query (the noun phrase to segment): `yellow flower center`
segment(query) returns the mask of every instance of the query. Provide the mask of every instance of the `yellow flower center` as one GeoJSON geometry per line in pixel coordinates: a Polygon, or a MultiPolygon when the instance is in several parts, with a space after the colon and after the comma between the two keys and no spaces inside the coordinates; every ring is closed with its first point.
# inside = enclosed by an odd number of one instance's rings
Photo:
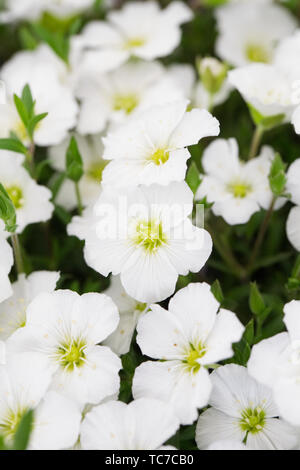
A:
{"type": "Polygon", "coordinates": [[[148,160],[153,162],[157,165],[159,165],[163,164],[167,162],[169,158],[169,152],[164,149],[158,149],[150,156],[148,160]]]}
{"type": "Polygon", "coordinates": [[[18,428],[21,421],[27,410],[25,409],[18,409],[17,411],[9,410],[5,416],[0,420],[0,435],[7,439],[6,440],[10,442],[13,438],[18,428]]]}
{"type": "Polygon", "coordinates": [[[133,238],[133,242],[137,245],[143,247],[146,251],[151,252],[156,251],[160,247],[168,241],[163,231],[161,222],[151,221],[140,221],[136,227],[136,232],[133,238]]]}
{"type": "Polygon", "coordinates": [[[236,182],[228,185],[228,190],[232,193],[235,198],[244,198],[252,191],[252,187],[249,184],[241,182],[236,182]]]}
{"type": "Polygon", "coordinates": [[[88,177],[93,180],[100,183],[102,179],[102,174],[104,169],[108,162],[100,161],[99,162],[95,162],[91,164],[88,168],[86,172],[87,177],[88,177]]]}
{"type": "Polygon", "coordinates": [[[126,41],[123,48],[128,49],[142,47],[146,42],[145,38],[139,37],[134,37],[136,38],[131,38],[126,41]]]}
{"type": "Polygon", "coordinates": [[[265,419],[266,415],[264,410],[259,407],[253,408],[255,409],[250,408],[243,410],[242,415],[242,417],[239,424],[242,430],[253,434],[260,432],[263,428],[265,424],[265,419]]]}
{"type": "Polygon", "coordinates": [[[17,136],[21,141],[26,141],[28,138],[27,131],[22,121],[20,119],[16,124],[13,130],[17,136]]]}
{"type": "Polygon", "coordinates": [[[85,357],[86,342],[81,339],[79,340],[72,340],[68,342],[61,344],[57,351],[56,356],[62,368],[66,369],[68,371],[73,371],[77,367],[81,367],[85,362],[86,355],[85,357]]]}
{"type": "Polygon", "coordinates": [[[206,354],[206,349],[204,345],[200,342],[197,346],[190,344],[190,347],[186,353],[183,362],[188,371],[195,373],[199,371],[201,364],[197,361],[201,358],[206,354]]]}
{"type": "Polygon", "coordinates": [[[134,94],[130,94],[126,95],[117,94],[114,98],[114,110],[117,111],[123,111],[127,114],[130,114],[137,106],[139,101],[136,95],[134,94]]]}
{"type": "Polygon", "coordinates": [[[246,50],[246,57],[247,57],[249,61],[254,62],[269,63],[270,61],[270,55],[268,51],[262,45],[253,43],[251,43],[247,45],[246,50]]]}
{"type": "Polygon", "coordinates": [[[10,198],[13,203],[15,208],[18,209],[22,208],[24,204],[24,201],[22,189],[18,186],[17,185],[13,185],[5,188],[10,198]]]}

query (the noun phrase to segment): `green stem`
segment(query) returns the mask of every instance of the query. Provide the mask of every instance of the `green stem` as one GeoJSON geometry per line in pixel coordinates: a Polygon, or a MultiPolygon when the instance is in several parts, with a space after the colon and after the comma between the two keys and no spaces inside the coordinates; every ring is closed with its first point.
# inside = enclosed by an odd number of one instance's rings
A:
{"type": "Polygon", "coordinates": [[[224,245],[223,241],[222,241],[211,227],[206,223],[206,228],[210,233],[212,237],[214,247],[218,252],[221,257],[234,274],[240,279],[243,280],[246,278],[247,273],[243,267],[237,260],[228,245],[224,245]]]}
{"type": "Polygon", "coordinates": [[[24,267],[23,262],[21,249],[18,235],[16,233],[12,233],[14,234],[11,234],[11,238],[13,247],[14,254],[16,266],[18,274],[24,273],[24,267]]]}
{"type": "Polygon", "coordinates": [[[31,141],[26,157],[30,172],[33,177],[35,177],[35,166],[34,157],[35,149],[35,145],[34,141],[31,141]]]}
{"type": "Polygon", "coordinates": [[[82,200],[80,192],[79,183],[77,182],[75,182],[75,189],[77,201],[78,209],[79,214],[82,215],[83,209],[82,200]]]}
{"type": "Polygon", "coordinates": [[[254,246],[250,260],[248,266],[247,271],[250,275],[252,273],[255,262],[260,251],[261,246],[263,242],[270,222],[274,209],[275,203],[277,198],[278,197],[274,196],[268,210],[265,215],[264,219],[260,227],[254,246]]]}
{"type": "Polygon", "coordinates": [[[259,126],[257,126],[253,135],[249,155],[249,159],[251,159],[257,156],[258,151],[259,147],[264,131],[263,127],[259,126]]]}

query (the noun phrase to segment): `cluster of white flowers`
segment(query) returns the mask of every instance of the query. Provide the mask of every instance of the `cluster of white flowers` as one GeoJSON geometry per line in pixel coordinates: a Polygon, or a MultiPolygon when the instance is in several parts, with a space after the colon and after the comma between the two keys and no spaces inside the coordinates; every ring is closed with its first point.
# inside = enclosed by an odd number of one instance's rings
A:
{"type": "MultiPolygon", "coordinates": [[[[197,422],[195,440],[199,449],[249,449],[255,450],[300,448],[300,300],[293,300],[285,305],[283,320],[287,330],[253,345],[248,364],[237,365],[235,344],[244,340],[247,333],[237,314],[228,309],[206,280],[204,268],[214,248],[220,246],[217,229],[205,229],[201,218],[206,207],[208,221],[219,215],[228,226],[247,224],[255,213],[266,211],[265,223],[290,200],[294,203],[287,220],[287,237],[293,247],[300,252],[300,158],[291,163],[286,174],[283,160],[270,145],[259,146],[264,133],[285,123],[293,124],[296,135],[300,133],[300,34],[295,17],[284,8],[269,1],[249,0],[228,2],[215,10],[218,33],[214,57],[197,57],[194,67],[188,64],[165,65],[159,60],[172,54],[181,43],[182,25],[193,19],[193,12],[184,2],[172,1],[164,9],[156,1],[128,2],[119,10],[108,10],[104,20],[87,21],[81,31],[69,38],[67,63],[49,41],[16,53],[0,68],[0,77],[6,87],[6,100],[0,107],[0,433],[5,446],[12,447],[19,427],[29,410],[34,410],[28,449],[138,450],[174,449],[174,441],[167,443],[181,427],[197,422]],[[63,269],[35,270],[36,262],[23,264],[19,239],[30,224],[50,222],[55,211],[67,212],[66,237],[74,236],[84,242],[84,262],[100,276],[111,276],[109,287],[100,293],[90,292],[80,295],[74,290],[57,288],[66,274],[63,269]],[[233,89],[238,90],[256,126],[250,152],[241,155],[236,138],[217,138],[223,125],[211,114],[216,106],[225,103],[233,89]],[[144,359],[134,368],[129,400],[121,401],[123,358],[134,347],[144,359]],[[191,167],[191,147],[208,137],[202,157],[198,185],[194,189],[187,172],[191,167]],[[34,154],[38,148],[51,174],[46,183],[39,176],[34,154]]],[[[46,15],[61,22],[96,7],[94,0],[7,0],[0,22],[38,21],[46,15]]],[[[231,252],[224,258],[248,280],[243,268],[231,252]]],[[[266,229],[264,225],[252,254],[256,257],[266,229]]]]}

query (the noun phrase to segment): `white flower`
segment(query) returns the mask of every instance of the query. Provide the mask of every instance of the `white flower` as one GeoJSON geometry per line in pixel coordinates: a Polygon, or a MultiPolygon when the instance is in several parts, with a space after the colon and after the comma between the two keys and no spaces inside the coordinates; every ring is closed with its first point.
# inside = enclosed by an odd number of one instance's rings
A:
{"type": "Polygon", "coordinates": [[[208,371],[209,365],[233,356],[232,343],[238,342],[243,333],[244,328],[233,312],[221,308],[218,314],[219,304],[210,290],[210,286],[205,283],[191,284],[177,292],[169,303],[169,311],[165,310],[158,305],[151,305],[151,311],[140,318],[137,328],[138,333],[137,342],[143,354],[159,361],[148,361],[143,363],[136,369],[133,381],[133,394],[136,399],[144,396],[160,399],[172,405],[176,414],[180,420],[181,424],[191,424],[197,417],[197,409],[207,405],[211,391],[211,383],[208,371]]]}
{"type": "Polygon", "coordinates": [[[159,63],[153,62],[129,62],[116,70],[106,74],[90,73],[88,77],[84,75],[84,68],[81,72],[84,78],[80,83],[77,90],[77,95],[81,100],[81,106],[77,128],[79,133],[86,134],[93,134],[102,131],[107,124],[117,125],[137,115],[143,111],[150,108],[155,105],[159,105],[178,100],[183,98],[183,94],[179,88],[171,79],[163,75],[164,69],[159,63]]]}
{"type": "Polygon", "coordinates": [[[246,102],[256,109],[262,115],[266,117],[282,115],[282,122],[287,121],[290,119],[294,107],[291,84],[286,74],[276,67],[268,64],[252,64],[230,71],[228,74],[229,81],[241,94],[246,102]]]}
{"type": "Polygon", "coordinates": [[[10,245],[7,241],[8,234],[5,230],[4,222],[0,218],[0,302],[1,302],[8,298],[12,293],[12,289],[9,278],[8,276],[10,272],[14,262],[13,251],[10,245]]]}
{"type": "Polygon", "coordinates": [[[24,125],[18,115],[12,100],[12,96],[14,93],[20,96],[25,85],[29,84],[34,100],[36,101],[35,110],[36,114],[45,113],[49,113],[37,126],[35,130],[34,137],[35,143],[41,146],[45,146],[58,144],[66,137],[69,130],[75,126],[78,106],[70,88],[61,83],[57,68],[53,65],[52,61],[47,61],[45,56],[42,60],[39,49],[38,51],[22,51],[13,56],[3,67],[1,71],[1,77],[4,81],[7,88],[8,100],[6,105],[1,105],[0,110],[0,133],[2,137],[7,137],[12,130],[23,142],[27,143],[28,139],[24,125]]]}
{"type": "Polygon", "coordinates": [[[294,18],[286,9],[279,6],[264,2],[250,2],[242,2],[226,5],[216,10],[217,26],[220,34],[219,34],[216,45],[216,51],[218,56],[235,66],[242,66],[252,62],[257,62],[272,63],[274,51],[277,42],[283,38],[291,34],[295,29],[297,24],[294,18]]]}
{"type": "MultiPolygon", "coordinates": [[[[95,202],[99,196],[101,191],[102,172],[108,162],[102,159],[103,152],[102,135],[88,136],[84,137],[78,134],[74,134],[76,139],[83,163],[84,174],[79,183],[79,187],[83,205],[87,206],[95,202]]],[[[56,200],[57,203],[68,210],[72,210],[77,206],[77,202],[74,184],[71,180],[65,179],[58,193],[56,200]]],[[[61,172],[65,172],[66,160],[66,152],[70,142],[70,136],[60,144],[49,148],[49,156],[52,166],[57,170],[61,172]]]]}
{"type": "Polygon", "coordinates": [[[0,366],[0,433],[10,445],[20,422],[27,411],[34,409],[34,419],[32,432],[30,436],[29,449],[34,450],[57,450],[71,447],[76,441],[78,437],[81,418],[81,414],[76,405],[55,392],[46,392],[51,379],[51,373],[45,359],[37,354],[31,353],[24,353],[11,356],[5,365],[0,366]]]}
{"type": "Polygon", "coordinates": [[[17,225],[17,233],[21,233],[27,225],[39,222],[44,222],[50,219],[53,211],[53,205],[50,201],[52,194],[49,189],[36,183],[30,176],[23,166],[24,156],[10,152],[1,150],[0,153],[0,180],[11,199],[16,209],[17,225]]]}
{"type": "Polygon", "coordinates": [[[227,141],[223,139],[217,139],[207,147],[203,154],[202,163],[205,173],[196,195],[196,199],[202,200],[205,196],[208,202],[214,203],[212,210],[215,215],[221,215],[228,224],[232,225],[246,223],[254,213],[258,211],[262,208],[267,209],[272,201],[272,193],[269,184],[268,176],[271,165],[271,161],[274,156],[273,150],[269,147],[263,147],[260,156],[247,162],[239,160],[239,150],[235,139],[230,139],[227,141]]]}
{"type": "Polygon", "coordinates": [[[50,292],[54,291],[59,277],[59,272],[41,271],[32,272],[27,278],[24,274],[20,274],[17,281],[12,284],[13,294],[5,301],[0,304],[0,339],[5,340],[13,334],[17,329],[25,326],[26,322],[26,310],[30,302],[41,292],[50,292]]]}
{"type": "Polygon", "coordinates": [[[300,426],[300,404],[299,400],[300,386],[300,301],[293,300],[284,306],[284,322],[288,331],[276,335],[268,339],[262,341],[253,347],[248,364],[249,373],[260,382],[272,388],[275,402],[279,409],[280,415],[293,425],[300,426]]]}
{"type": "Polygon", "coordinates": [[[82,66],[95,68],[95,64],[100,64],[102,70],[106,63],[112,69],[125,62],[132,56],[138,57],[145,60],[151,60],[169,55],[179,44],[181,39],[181,32],[180,25],[192,19],[192,12],[183,2],[173,1],[168,7],[162,11],[156,1],[138,2],[129,2],[119,11],[110,12],[107,16],[108,22],[100,21],[91,21],[77,38],[78,43],[86,50],[82,66]]]}
{"type": "Polygon", "coordinates": [[[135,300],[127,294],[123,287],[119,276],[112,276],[110,286],[104,293],[113,299],[118,308],[120,316],[120,321],[116,331],[109,336],[103,343],[111,348],[115,352],[120,355],[126,354],[130,349],[132,339],[138,320],[141,315],[147,308],[147,304],[139,302],[135,300]]]}
{"type": "Polygon", "coordinates": [[[229,440],[225,439],[227,440],[222,440],[216,441],[210,445],[205,449],[203,450],[213,451],[217,450],[218,451],[229,451],[236,450],[234,451],[245,450],[250,450],[245,444],[237,442],[232,440],[229,440]]]}
{"type": "Polygon", "coordinates": [[[103,173],[103,185],[127,186],[143,184],[148,185],[155,183],[165,185],[172,181],[180,181],[184,180],[187,166],[186,162],[191,157],[187,147],[198,143],[201,138],[208,136],[214,136],[219,134],[219,123],[212,115],[205,110],[195,109],[186,113],[187,101],[179,101],[165,106],[153,107],[135,119],[124,125],[114,132],[109,133],[104,140],[105,151],[103,157],[112,161],[105,169],[103,173]]]}
{"type": "Polygon", "coordinates": [[[150,450],[163,449],[163,444],[176,433],[179,423],[172,410],[167,404],[157,400],[142,398],[142,399],[132,401],[129,405],[118,401],[112,401],[93,408],[86,416],[81,427],[81,440],[82,448],[86,450],[150,450]]]}
{"type": "Polygon", "coordinates": [[[128,294],[138,301],[146,303],[160,301],[170,296],[174,291],[179,273],[186,276],[189,271],[198,272],[206,262],[212,250],[212,241],[208,232],[193,225],[188,217],[191,213],[193,208],[193,193],[185,182],[173,183],[168,186],[153,185],[148,187],[143,186],[120,193],[108,188],[104,189],[94,209],[94,221],[88,211],[81,224],[78,216],[68,227],[69,235],[75,235],[79,232],[79,238],[85,238],[85,259],[88,265],[106,277],[111,271],[113,275],[120,274],[122,284],[128,294]]]}
{"type": "MultiPolygon", "coordinates": [[[[298,28],[292,35],[285,38],[280,41],[276,49],[274,59],[274,64],[287,73],[292,79],[299,80],[300,66],[300,61],[299,57],[300,51],[300,31],[298,28]]],[[[298,93],[299,95],[299,88],[298,93]]]]}
{"type": "Polygon", "coordinates": [[[297,207],[292,208],[288,217],[287,222],[287,236],[290,242],[295,248],[298,251],[300,251],[300,187],[299,183],[300,173],[300,159],[296,159],[290,166],[288,170],[287,175],[286,192],[291,195],[291,201],[297,205],[297,207]]]}
{"type": "Polygon", "coordinates": [[[0,20],[8,22],[25,19],[37,19],[44,12],[50,12],[54,15],[62,17],[78,13],[92,6],[95,0],[38,0],[38,2],[35,0],[6,0],[5,9],[1,15],[0,20]]]}
{"type": "Polygon", "coordinates": [[[292,208],[289,214],[287,221],[286,232],[287,230],[287,236],[290,242],[296,250],[300,252],[300,206],[297,206],[292,208]]]}
{"type": "Polygon", "coordinates": [[[300,158],[298,158],[290,165],[286,175],[287,177],[286,188],[286,192],[291,195],[291,201],[296,204],[300,206],[300,187],[299,183],[300,179],[300,158]]]}
{"type": "Polygon", "coordinates": [[[118,372],[122,366],[120,360],[109,348],[97,345],[104,339],[116,328],[119,320],[117,309],[110,298],[102,294],[90,293],[79,296],[76,292],[65,290],[59,290],[52,293],[41,293],[28,305],[26,326],[16,331],[14,335],[8,339],[7,343],[9,351],[22,351],[34,352],[45,358],[54,375],[51,385],[51,389],[59,392],[75,400],[81,405],[90,403],[97,404],[104,398],[117,392],[119,388],[119,379],[118,372]]]}
{"type": "Polygon", "coordinates": [[[211,379],[213,387],[209,403],[212,407],[202,413],[199,418],[196,431],[196,441],[199,448],[204,449],[210,446],[216,441],[229,440],[240,444],[244,442],[249,449],[256,450],[285,450],[293,448],[297,443],[298,439],[295,430],[288,424],[278,418],[278,410],[273,400],[271,389],[260,384],[249,376],[246,368],[234,364],[230,364],[219,368],[211,374],[211,379]]]}

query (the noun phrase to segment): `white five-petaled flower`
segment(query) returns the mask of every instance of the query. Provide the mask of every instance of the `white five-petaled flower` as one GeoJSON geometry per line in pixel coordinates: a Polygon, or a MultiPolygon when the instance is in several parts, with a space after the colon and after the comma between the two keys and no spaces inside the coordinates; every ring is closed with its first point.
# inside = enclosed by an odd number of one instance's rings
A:
{"type": "Polygon", "coordinates": [[[0,21],[9,22],[25,19],[31,19],[31,20],[39,18],[43,12],[50,12],[56,16],[62,17],[78,13],[92,6],[95,0],[38,0],[38,2],[35,0],[6,0],[5,5],[5,9],[0,16],[0,21]]]}
{"type": "Polygon", "coordinates": [[[132,401],[129,405],[119,401],[111,401],[93,408],[86,416],[82,424],[80,438],[83,450],[153,450],[166,448],[163,444],[176,433],[179,426],[178,420],[174,414],[172,408],[165,403],[154,399],[144,398],[132,401]]]}
{"type": "Polygon", "coordinates": [[[82,218],[76,216],[68,227],[68,233],[85,240],[85,259],[88,265],[106,277],[111,271],[113,275],[120,274],[122,284],[128,294],[139,302],[157,302],[169,297],[174,292],[179,273],[186,276],[189,271],[198,272],[206,262],[212,250],[212,239],[206,230],[194,226],[189,218],[193,208],[193,193],[185,182],[178,183],[174,182],[167,186],[154,185],[150,186],[142,186],[121,192],[117,192],[109,188],[104,189],[93,210],[94,216],[89,209],[82,218]]]}
{"type": "Polygon", "coordinates": [[[6,190],[15,207],[16,211],[17,233],[21,233],[27,225],[39,222],[44,222],[50,219],[53,211],[53,205],[50,201],[52,197],[51,191],[47,188],[36,183],[23,166],[24,156],[7,151],[0,150],[0,181],[6,190]]]}
{"type": "Polygon", "coordinates": [[[6,444],[11,444],[23,416],[30,410],[34,410],[34,419],[29,444],[29,450],[58,450],[70,447],[77,441],[80,427],[81,413],[76,404],[54,391],[47,392],[51,379],[51,372],[45,358],[35,353],[24,353],[10,356],[5,365],[0,365],[0,434],[4,437],[6,444]]]}
{"type": "MultiPolygon", "coordinates": [[[[103,171],[108,162],[102,158],[103,154],[103,147],[101,135],[89,136],[84,137],[78,134],[75,134],[76,141],[82,158],[84,173],[78,184],[83,205],[87,206],[96,202],[101,192],[101,184],[103,171]]],[[[77,206],[77,202],[74,184],[71,180],[65,179],[60,188],[56,198],[57,203],[68,210],[72,210],[77,206]]],[[[70,136],[60,144],[49,148],[49,157],[51,161],[51,165],[57,170],[61,172],[65,172],[66,160],[66,152],[70,142],[70,136]]]]}
{"type": "Polygon", "coordinates": [[[294,18],[286,9],[268,2],[252,1],[239,2],[223,6],[216,10],[217,26],[219,31],[219,35],[216,45],[216,51],[219,56],[226,61],[235,66],[242,66],[252,62],[271,63],[273,60],[274,50],[278,41],[292,33],[295,29],[297,24],[294,18]]]}
{"type": "Polygon", "coordinates": [[[130,62],[117,69],[106,74],[90,73],[87,78],[83,68],[81,71],[83,78],[79,83],[76,94],[81,99],[81,106],[79,116],[77,130],[82,134],[93,134],[101,131],[109,124],[113,126],[117,126],[140,114],[141,112],[154,106],[179,100],[184,97],[182,92],[175,82],[164,73],[164,69],[158,62],[130,62]]]}
{"type": "Polygon", "coordinates": [[[7,340],[17,329],[25,326],[26,322],[26,309],[30,302],[41,292],[50,292],[54,291],[59,277],[59,272],[41,271],[32,272],[27,278],[24,274],[20,274],[17,281],[12,284],[13,294],[5,301],[0,304],[0,340],[7,340]]]}
{"type": "Polygon", "coordinates": [[[0,302],[1,302],[8,298],[12,293],[12,289],[10,281],[8,276],[10,272],[14,262],[13,255],[13,251],[10,245],[7,240],[8,234],[5,230],[4,222],[0,218],[0,302]]]}
{"type": "Polygon", "coordinates": [[[168,311],[157,305],[152,305],[150,312],[143,315],[139,321],[137,329],[137,342],[143,354],[158,360],[144,362],[136,369],[133,381],[133,394],[135,398],[148,397],[160,399],[172,405],[177,416],[182,424],[191,424],[197,417],[197,409],[207,405],[211,391],[211,383],[207,368],[218,361],[231,357],[233,353],[232,344],[239,341],[243,333],[244,328],[234,313],[221,308],[218,314],[219,304],[212,293],[208,284],[204,283],[191,284],[177,292],[170,301],[168,311]]]}
{"type": "Polygon", "coordinates": [[[299,399],[300,389],[300,301],[293,300],[284,306],[284,322],[288,331],[281,333],[262,341],[253,347],[248,364],[249,373],[260,382],[272,388],[275,402],[277,405],[281,416],[293,425],[300,426],[300,403],[299,399]]]}
{"type": "Polygon", "coordinates": [[[147,308],[147,304],[137,301],[128,295],[123,287],[119,276],[112,276],[110,286],[104,293],[113,299],[118,308],[120,316],[120,321],[116,331],[109,336],[103,343],[111,348],[115,352],[120,355],[126,354],[129,351],[134,332],[139,318],[144,313],[147,308]]]}
{"type": "Polygon", "coordinates": [[[36,183],[30,176],[23,166],[24,156],[10,152],[1,150],[0,166],[1,170],[1,174],[0,178],[2,183],[13,203],[16,210],[17,222],[17,232],[20,233],[28,224],[46,221],[50,219],[53,211],[53,205],[50,201],[52,195],[49,189],[36,183]]]}
{"type": "Polygon", "coordinates": [[[286,122],[290,119],[295,105],[292,94],[292,84],[289,78],[284,71],[273,65],[259,63],[255,63],[233,70],[228,73],[228,80],[240,93],[245,101],[258,111],[262,116],[267,117],[275,116],[279,119],[279,115],[282,119],[278,123],[286,122]]]}
{"type": "Polygon", "coordinates": [[[238,444],[245,443],[250,450],[285,450],[293,448],[297,444],[298,438],[296,431],[288,424],[278,417],[279,413],[272,396],[272,390],[260,384],[249,376],[246,367],[230,364],[219,368],[211,374],[211,379],[213,387],[209,403],[212,407],[202,413],[199,418],[196,431],[196,441],[199,449],[207,449],[216,441],[224,441],[229,440],[238,444]]]}
{"type": "Polygon", "coordinates": [[[139,2],[135,1],[127,4],[120,10],[111,12],[107,15],[107,22],[101,21],[91,21],[76,39],[81,48],[85,50],[82,63],[82,67],[93,67],[98,63],[103,70],[103,64],[109,64],[109,68],[114,68],[124,63],[132,56],[138,57],[145,60],[151,60],[169,55],[179,44],[181,39],[181,24],[190,21],[193,16],[191,10],[184,3],[177,1],[172,2],[168,7],[162,10],[155,1],[139,2]]]}
{"type": "Polygon", "coordinates": [[[112,161],[105,169],[103,173],[103,185],[126,186],[143,184],[150,185],[154,183],[166,185],[172,181],[180,181],[184,180],[187,166],[186,162],[191,157],[187,147],[198,143],[201,138],[208,136],[214,136],[219,134],[219,123],[208,111],[196,109],[186,113],[188,101],[180,101],[162,106],[154,107],[110,134],[104,140],[105,149],[103,157],[112,161]]]}
{"type": "Polygon", "coordinates": [[[268,176],[271,166],[271,162],[275,152],[269,147],[263,147],[260,156],[247,162],[239,161],[239,152],[237,143],[235,139],[230,139],[227,141],[223,139],[217,139],[207,147],[203,154],[202,163],[205,173],[196,195],[196,198],[200,200],[206,196],[208,202],[214,203],[212,210],[215,215],[220,215],[231,225],[246,223],[254,213],[258,211],[262,208],[267,209],[272,201],[272,194],[269,183],[268,176]]]}
{"type": "Polygon", "coordinates": [[[28,138],[25,127],[19,116],[13,103],[12,97],[14,93],[20,96],[25,85],[29,84],[34,100],[36,101],[35,110],[35,114],[45,113],[49,113],[43,120],[39,122],[35,129],[34,136],[34,140],[36,144],[42,146],[55,145],[61,142],[67,135],[69,130],[75,126],[77,116],[78,106],[71,90],[67,85],[62,84],[59,74],[59,68],[55,67],[51,61],[47,62],[47,55],[43,59],[39,49],[38,51],[21,51],[14,55],[2,68],[0,76],[6,84],[8,99],[6,104],[0,106],[0,133],[1,137],[8,137],[11,131],[15,133],[24,143],[28,143],[28,138]]]}
{"type": "Polygon", "coordinates": [[[118,373],[121,367],[121,360],[107,347],[97,345],[114,331],[118,324],[119,316],[115,305],[110,298],[103,294],[90,293],[80,296],[75,292],[67,290],[59,290],[52,293],[41,293],[28,305],[26,326],[16,331],[14,335],[8,339],[7,343],[9,352],[34,352],[47,360],[48,366],[54,375],[51,384],[51,389],[59,392],[73,399],[83,406],[90,403],[97,404],[103,399],[119,391],[119,378],[118,373]]]}

